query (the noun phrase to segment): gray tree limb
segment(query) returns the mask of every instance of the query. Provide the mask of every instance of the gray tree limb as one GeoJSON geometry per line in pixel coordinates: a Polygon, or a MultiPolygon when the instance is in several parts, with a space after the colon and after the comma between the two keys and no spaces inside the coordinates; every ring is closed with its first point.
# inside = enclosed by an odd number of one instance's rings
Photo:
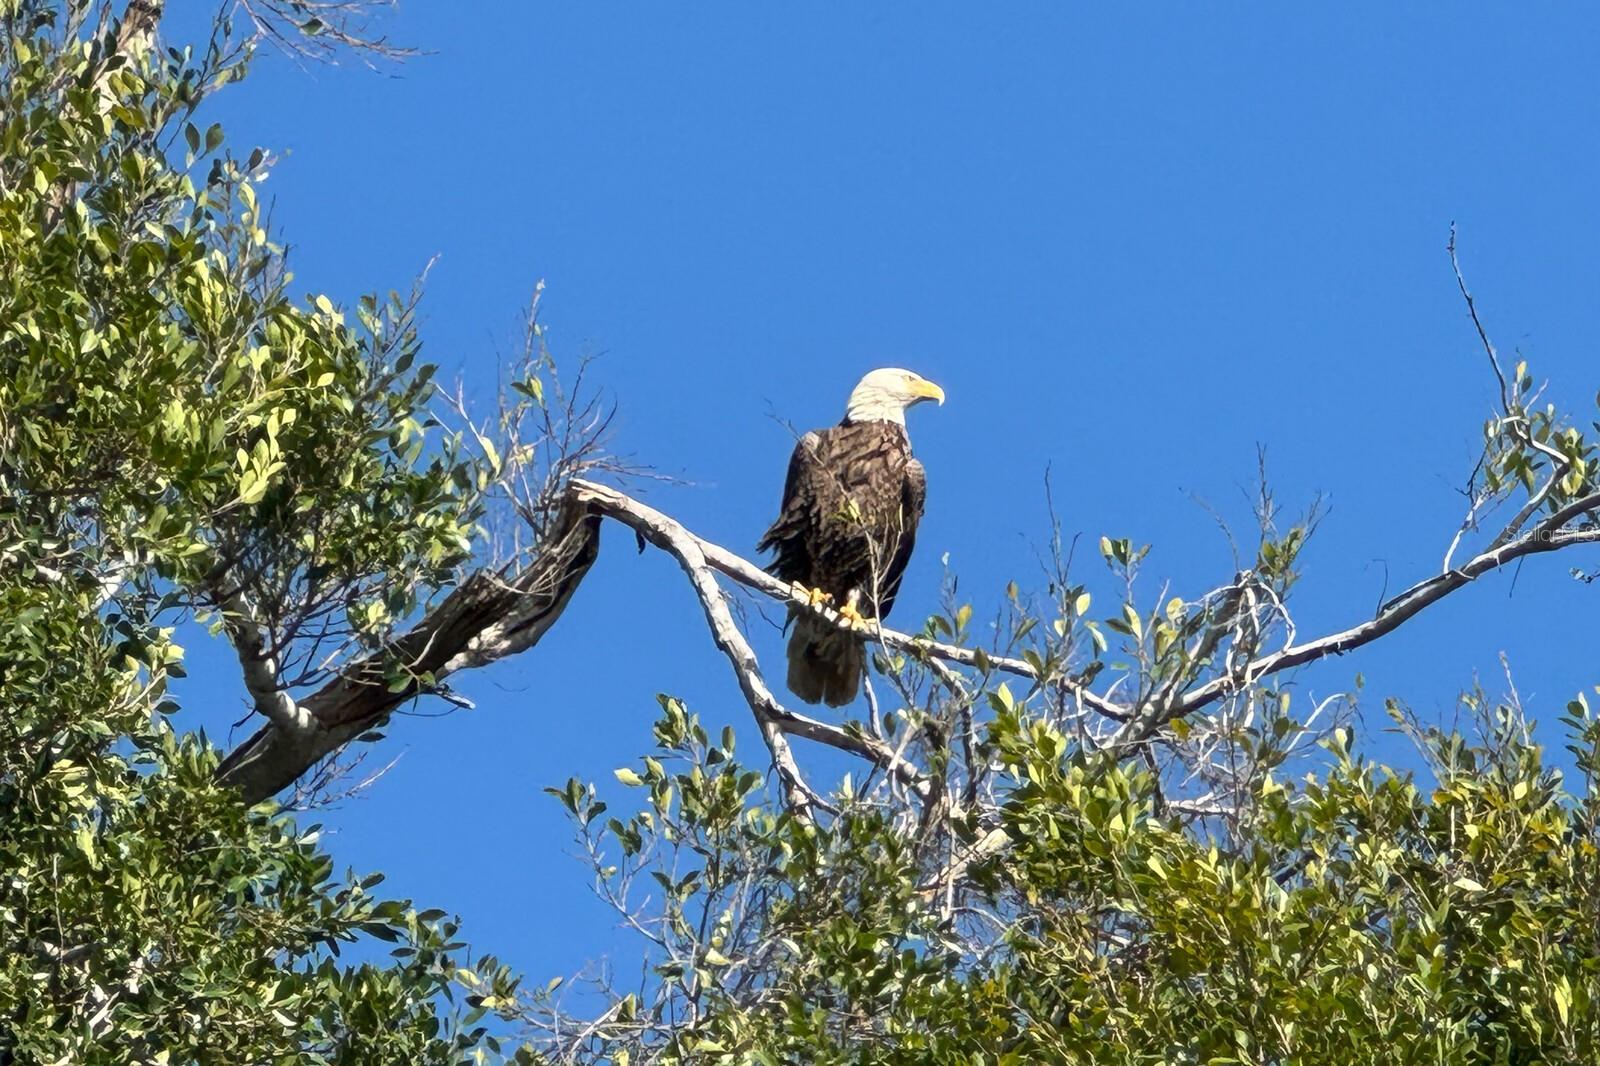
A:
{"type": "MultiPolygon", "coordinates": [[[[572,485],[598,512],[625,524],[659,547],[666,547],[652,539],[652,529],[671,527],[692,541],[711,568],[747,587],[778,600],[795,603],[838,625],[837,615],[826,608],[811,606],[794,597],[794,589],[757,565],[712,542],[700,538],[669,517],[613,489],[591,482],[576,479],[572,485]]],[[[882,627],[875,623],[859,633],[864,639],[926,659],[936,659],[976,668],[984,667],[1037,682],[1043,680],[1034,666],[1022,659],[989,654],[977,649],[942,643],[882,627]]],[[[1066,679],[1050,679],[1066,684],[1087,706],[1120,721],[1128,716],[1128,709],[1066,679]]]]}
{"type": "Polygon", "coordinates": [[[624,512],[633,520],[627,523],[645,539],[666,551],[679,561],[699,599],[715,642],[728,660],[767,745],[791,810],[801,817],[809,817],[813,808],[828,806],[805,781],[793,757],[780,720],[788,714],[777,701],[763,679],[755,653],[735,623],[725,597],[712,572],[700,543],[675,521],[608,488],[590,482],[574,482],[574,498],[610,513],[618,510],[618,499],[628,501],[624,512]]]}
{"type": "MultiPolygon", "coordinates": [[[[1384,604],[1375,617],[1352,627],[1251,660],[1238,674],[1252,681],[1327,657],[1348,652],[1387,635],[1419,613],[1468,584],[1512,561],[1582,543],[1600,543],[1600,528],[1572,529],[1567,524],[1600,511],[1600,493],[1591,494],[1561,507],[1524,534],[1505,542],[1499,537],[1491,546],[1459,567],[1425,579],[1384,604]]],[[[1126,725],[1113,743],[1136,743],[1148,738],[1162,725],[1185,716],[1228,695],[1239,686],[1239,678],[1229,674],[1199,685],[1165,706],[1157,706],[1126,725]]]]}

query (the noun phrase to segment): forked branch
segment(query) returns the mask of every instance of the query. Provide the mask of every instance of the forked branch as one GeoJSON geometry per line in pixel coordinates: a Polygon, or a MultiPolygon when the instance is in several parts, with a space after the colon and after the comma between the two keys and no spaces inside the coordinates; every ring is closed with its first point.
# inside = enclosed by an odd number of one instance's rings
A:
{"type": "MultiPolygon", "coordinates": [[[[1387,602],[1370,621],[1251,660],[1241,673],[1253,681],[1334,655],[1343,654],[1383,637],[1430,606],[1477,579],[1516,560],[1578,544],[1600,542],[1600,525],[1574,529],[1570,524],[1582,518],[1592,518],[1600,508],[1600,493],[1593,493],[1564,506],[1513,541],[1494,544],[1461,566],[1419,582],[1387,602]]],[[[1238,688],[1239,681],[1231,675],[1215,678],[1192,689],[1173,702],[1128,724],[1117,741],[1132,744],[1149,737],[1162,725],[1185,716],[1227,696],[1238,688]]]]}
{"type": "Polygon", "coordinates": [[[757,657],[735,622],[714,572],[734,567],[760,576],[767,592],[789,596],[788,586],[731,553],[693,535],[681,523],[609,487],[577,479],[571,485],[572,496],[594,512],[624,522],[644,540],[673,556],[685,571],[699,599],[715,642],[728,660],[767,743],[792,810],[803,815],[814,807],[828,807],[804,780],[784,738],[791,733],[862,756],[915,787],[927,788],[920,773],[884,743],[788,710],[779,703],[764,680],[757,657]]]}
{"type": "MultiPolygon", "coordinates": [[[[507,576],[486,570],[474,572],[403,636],[357,662],[318,691],[296,703],[301,714],[276,716],[225,758],[217,770],[218,781],[240,789],[248,803],[260,802],[291,784],[321,760],[384,721],[402,704],[431,690],[450,674],[484,665],[534,646],[558,619],[598,553],[598,518],[586,515],[574,501],[558,513],[543,551],[519,573],[507,576]]],[[[240,647],[241,663],[254,658],[248,647],[240,647]]],[[[253,691],[266,682],[258,676],[253,691]]]]}

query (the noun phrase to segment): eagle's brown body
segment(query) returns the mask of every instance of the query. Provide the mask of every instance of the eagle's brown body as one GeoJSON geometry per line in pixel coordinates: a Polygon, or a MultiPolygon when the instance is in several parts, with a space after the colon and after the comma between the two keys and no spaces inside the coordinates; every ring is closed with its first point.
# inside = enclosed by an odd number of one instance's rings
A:
{"type": "MultiPolygon", "coordinates": [[[[863,616],[882,618],[889,613],[914,544],[916,528],[923,511],[926,481],[922,465],[913,457],[906,429],[895,421],[844,422],[803,436],[789,463],[780,514],[758,546],[778,553],[769,569],[777,578],[831,594],[835,608],[853,602],[863,616]]],[[[841,706],[854,698],[860,687],[866,655],[860,638],[803,610],[791,608],[793,629],[788,646],[788,688],[806,702],[841,706]]]]}

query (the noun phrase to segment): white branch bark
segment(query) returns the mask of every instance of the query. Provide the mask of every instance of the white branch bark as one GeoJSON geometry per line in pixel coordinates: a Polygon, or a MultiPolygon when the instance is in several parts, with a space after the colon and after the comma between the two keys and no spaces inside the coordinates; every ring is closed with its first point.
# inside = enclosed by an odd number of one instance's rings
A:
{"type": "MultiPolygon", "coordinates": [[[[764,737],[791,810],[801,817],[810,818],[812,809],[827,806],[803,778],[786,740],[785,725],[800,727],[803,718],[782,708],[763,679],[755,653],[733,619],[724,594],[713,573],[701,541],[674,520],[611,489],[589,482],[574,482],[575,498],[614,517],[626,516],[627,524],[646,540],[672,555],[681,565],[697,595],[716,644],[730,663],[739,685],[764,737]]],[[[820,727],[824,724],[804,719],[805,726],[820,727]]]]}
{"type": "Polygon", "coordinates": [[[251,697],[254,708],[276,728],[298,737],[306,737],[318,727],[315,718],[291,697],[280,682],[278,663],[267,649],[269,635],[241,590],[236,589],[219,597],[218,605],[223,615],[222,624],[236,651],[246,689],[251,697]]]}

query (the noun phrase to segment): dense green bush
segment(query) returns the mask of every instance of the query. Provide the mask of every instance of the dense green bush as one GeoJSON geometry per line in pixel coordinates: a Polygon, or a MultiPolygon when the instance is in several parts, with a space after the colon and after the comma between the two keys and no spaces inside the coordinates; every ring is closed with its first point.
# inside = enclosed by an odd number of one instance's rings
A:
{"type": "MultiPolygon", "coordinates": [[[[379,877],[339,879],[313,832],[212,784],[218,754],[201,736],[174,731],[167,680],[182,670],[172,626],[186,610],[208,615],[229,595],[256,597],[273,586],[340,587],[348,595],[321,613],[358,638],[381,628],[461,557],[473,518],[459,468],[438,448],[425,461],[418,440],[426,376],[402,317],[365,302],[355,330],[322,298],[302,307],[287,299],[281,257],[261,228],[249,174],[261,161],[224,156],[220,129],[201,132],[187,121],[199,99],[242,74],[245,56],[223,37],[202,53],[152,51],[88,3],[45,4],[0,2],[0,1061],[23,1063],[453,1062],[480,1044],[470,1008],[450,1006],[461,951],[451,923],[373,893],[379,877]],[[352,944],[377,962],[341,962],[340,946],[352,944]]],[[[511,989],[505,971],[490,967],[471,984],[511,989]]]]}
{"type": "Polygon", "coordinates": [[[752,775],[672,700],[657,730],[663,748],[619,777],[650,795],[644,809],[627,820],[606,817],[592,790],[574,784],[556,794],[573,812],[609,893],[627,911],[631,891],[662,900],[635,915],[653,940],[660,986],[649,1004],[626,995],[577,1057],[620,1061],[1264,1064],[1593,1062],[1600,1036],[1597,831],[1600,724],[1582,699],[1569,706],[1578,787],[1545,766],[1518,708],[1472,695],[1468,700],[1478,735],[1416,734],[1437,779],[1426,781],[1354,758],[1344,728],[1329,735],[1322,769],[1297,781],[1264,776],[1248,809],[1220,818],[1165,813],[1153,774],[1090,755],[1024,710],[999,715],[985,742],[1009,774],[1001,807],[1008,848],[980,863],[952,907],[929,884],[927,860],[878,805],[857,799],[822,829],[773,810],[752,775]]]}

